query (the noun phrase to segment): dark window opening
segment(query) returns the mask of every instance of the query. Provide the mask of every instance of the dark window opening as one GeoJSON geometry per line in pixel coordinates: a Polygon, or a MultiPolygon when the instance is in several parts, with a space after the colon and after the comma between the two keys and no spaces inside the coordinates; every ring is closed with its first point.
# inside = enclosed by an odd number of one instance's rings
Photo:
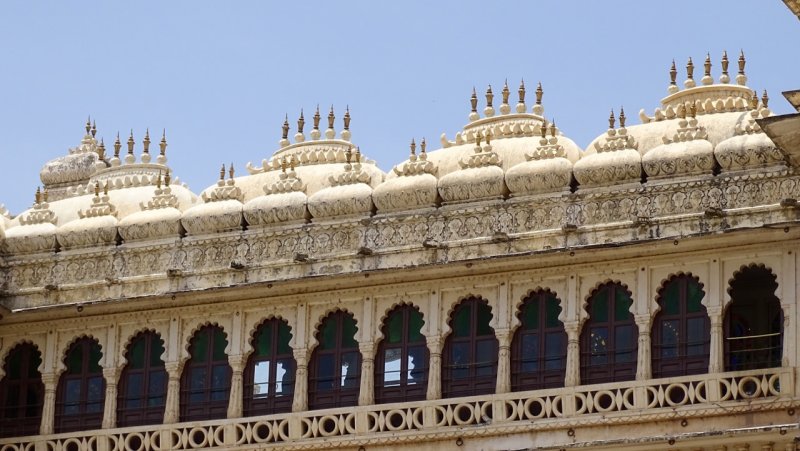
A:
{"type": "Polygon", "coordinates": [[[375,395],[376,403],[400,402],[425,399],[427,390],[428,348],[425,338],[420,331],[424,323],[422,315],[419,310],[410,305],[403,305],[392,310],[386,319],[382,327],[383,338],[378,347],[375,370],[375,395]]]}
{"type": "Polygon", "coordinates": [[[332,407],[355,406],[358,401],[360,381],[361,359],[359,347],[355,337],[357,330],[356,322],[352,315],[343,311],[338,311],[328,315],[321,324],[316,334],[318,345],[313,351],[310,368],[309,395],[309,408],[313,410],[332,407]]]}
{"type": "Polygon", "coordinates": [[[590,384],[631,380],[635,378],[637,362],[638,338],[638,328],[630,311],[632,303],[631,295],[624,286],[614,283],[606,283],[594,291],[589,300],[587,308],[589,318],[584,325],[581,334],[581,383],[590,384]]]}
{"type": "Polygon", "coordinates": [[[660,290],[657,301],[661,308],[654,319],[652,330],[652,367],[653,377],[658,378],[707,373],[709,362],[710,323],[705,306],[701,302],[705,294],[698,279],[687,275],[679,275],[671,278],[660,290]]]}
{"type": "Polygon", "coordinates": [[[5,359],[4,366],[5,375],[0,383],[0,404],[3,408],[0,412],[0,437],[8,437],[38,435],[41,422],[43,404],[44,388],[39,370],[42,361],[41,354],[34,344],[24,343],[13,348],[5,359]]]}
{"type": "Polygon", "coordinates": [[[208,325],[197,331],[191,340],[189,350],[190,358],[184,366],[181,384],[181,421],[191,421],[226,418],[231,384],[231,370],[225,350],[228,343],[224,332],[220,327],[208,325]]]}
{"type": "Polygon", "coordinates": [[[480,298],[473,297],[462,300],[452,313],[449,324],[452,331],[445,341],[442,370],[442,391],[444,397],[453,397],[477,395],[494,393],[496,386],[498,342],[493,329],[490,325],[492,314],[487,301],[480,298]]]}
{"type": "Polygon", "coordinates": [[[551,291],[541,291],[529,295],[524,301],[518,313],[521,324],[515,332],[512,344],[512,391],[532,390],[544,388],[563,387],[565,377],[567,337],[563,324],[557,317],[561,311],[560,300],[551,291]]]}
{"type": "Polygon", "coordinates": [[[293,398],[296,368],[292,350],[289,344],[291,337],[291,330],[286,321],[275,319],[271,319],[261,324],[255,333],[251,342],[254,350],[249,357],[244,373],[244,416],[253,416],[287,412],[291,411],[293,398]]]}
{"type": "Polygon", "coordinates": [[[164,343],[158,334],[152,331],[140,333],[132,339],[125,354],[126,364],[122,371],[119,385],[117,407],[117,420],[120,427],[163,423],[168,378],[164,363],[161,358],[164,351],[164,343]]]}
{"type": "Polygon", "coordinates": [[[99,429],[102,423],[105,395],[105,382],[100,362],[102,355],[101,348],[97,340],[85,337],[72,344],[67,353],[64,362],[66,369],[61,375],[57,392],[57,397],[55,421],[55,433],[70,432],[84,430],[99,429]]]}
{"type": "Polygon", "coordinates": [[[766,267],[753,265],[741,270],[730,283],[729,292],[732,300],[725,313],[724,324],[725,371],[735,371],[768,368],[781,366],[783,338],[783,312],[779,300],[774,294],[778,286],[775,275],[766,267]]]}

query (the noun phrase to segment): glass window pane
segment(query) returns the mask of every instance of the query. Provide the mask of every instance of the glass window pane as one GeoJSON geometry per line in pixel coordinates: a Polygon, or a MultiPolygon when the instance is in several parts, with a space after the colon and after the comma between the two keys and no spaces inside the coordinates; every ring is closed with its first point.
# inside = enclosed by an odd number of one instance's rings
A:
{"type": "Polygon", "coordinates": [[[30,355],[30,359],[28,367],[28,376],[34,378],[40,378],[39,368],[42,362],[41,353],[37,350],[31,346],[29,349],[30,355]]]}
{"type": "Polygon", "coordinates": [[[677,345],[679,341],[678,320],[674,320],[670,321],[661,321],[661,349],[660,354],[662,358],[674,358],[678,356],[677,345]]]}
{"type": "Polygon", "coordinates": [[[539,334],[528,333],[522,336],[521,349],[521,360],[522,358],[521,371],[531,373],[538,371],[539,367],[539,334]]]}
{"type": "Polygon", "coordinates": [[[142,392],[143,375],[141,373],[137,374],[129,374],[126,381],[126,393],[125,395],[128,400],[127,407],[138,407],[142,392]]]}
{"type": "Polygon", "coordinates": [[[89,351],[89,366],[88,371],[91,373],[101,373],[102,369],[99,363],[102,356],[101,348],[97,342],[91,341],[89,351]]]}
{"type": "Polygon", "coordinates": [[[15,351],[10,354],[6,361],[6,378],[16,380],[20,379],[21,373],[22,359],[23,353],[15,351]]]}
{"type": "Polygon", "coordinates": [[[427,357],[426,347],[424,345],[420,346],[415,346],[409,347],[408,352],[407,371],[408,369],[407,384],[413,384],[420,383],[426,379],[427,357]]]}
{"type": "Polygon", "coordinates": [[[615,321],[627,321],[631,315],[629,310],[633,300],[629,298],[627,292],[621,287],[617,287],[616,291],[615,308],[615,315],[614,317],[615,321]]]}
{"type": "Polygon", "coordinates": [[[471,330],[471,305],[468,303],[463,303],[458,306],[453,314],[452,324],[453,336],[456,337],[466,337],[470,336],[471,330]]]}
{"type": "Polygon", "coordinates": [[[82,348],[79,344],[74,344],[66,358],[65,364],[67,368],[66,371],[67,374],[80,374],[82,370],[83,355],[82,348]]]}
{"type": "Polygon", "coordinates": [[[212,375],[211,386],[212,390],[216,390],[228,388],[229,384],[228,376],[230,372],[227,365],[215,365],[212,369],[212,375]]]}
{"type": "Polygon", "coordinates": [[[403,310],[397,308],[386,320],[386,335],[385,339],[388,344],[396,344],[401,343],[402,339],[403,325],[403,310]]]}
{"type": "Polygon", "coordinates": [[[189,380],[190,397],[189,398],[191,402],[202,402],[205,398],[207,368],[205,367],[191,368],[189,380]]]}
{"type": "Polygon", "coordinates": [[[617,363],[632,362],[636,360],[636,354],[635,350],[636,346],[636,338],[634,334],[633,326],[629,325],[624,325],[615,327],[615,359],[617,363]]]}
{"type": "Polygon", "coordinates": [[[590,317],[592,322],[597,323],[603,323],[608,321],[608,287],[603,287],[597,291],[597,292],[590,302],[590,317]]]}
{"type": "Polygon", "coordinates": [[[161,403],[163,403],[163,398],[166,393],[166,389],[167,375],[165,371],[155,371],[150,373],[149,379],[148,394],[149,398],[154,399],[161,399],[161,403]]]}
{"type": "Polygon", "coordinates": [[[194,363],[203,363],[207,361],[208,355],[208,335],[205,331],[201,330],[195,334],[195,336],[192,341],[191,350],[191,358],[194,363]]]}
{"type": "Polygon", "coordinates": [[[476,336],[494,335],[494,330],[490,327],[490,322],[493,316],[491,312],[491,308],[487,305],[481,302],[476,302],[477,306],[476,331],[476,336]]]}
{"type": "Polygon", "coordinates": [[[227,347],[227,341],[225,337],[225,333],[219,328],[215,328],[213,338],[214,342],[213,355],[213,361],[227,361],[227,356],[225,352],[225,348],[227,347]]]}
{"type": "Polygon", "coordinates": [[[285,359],[277,360],[275,388],[274,393],[277,395],[285,395],[293,393],[294,385],[294,366],[293,359],[285,359]]]}
{"type": "Polygon", "coordinates": [[[523,306],[523,315],[522,326],[524,330],[537,330],[539,327],[539,301],[538,296],[527,301],[523,306]]]}
{"type": "Polygon", "coordinates": [[[469,377],[469,368],[471,361],[470,348],[469,343],[460,342],[462,343],[453,343],[451,347],[451,357],[450,361],[452,370],[451,372],[453,379],[460,379],[469,377]]]}
{"type": "Polygon", "coordinates": [[[691,318],[687,319],[687,355],[691,356],[704,355],[705,353],[705,344],[709,339],[709,332],[706,326],[706,318],[691,318]]]}
{"type": "Polygon", "coordinates": [[[355,338],[355,334],[357,333],[357,329],[356,322],[354,318],[348,314],[342,316],[342,348],[357,348],[358,344],[355,338]]]}
{"type": "Polygon", "coordinates": [[[150,366],[153,368],[160,368],[164,367],[164,363],[161,359],[161,357],[164,353],[164,345],[163,340],[158,337],[157,335],[153,335],[152,338],[151,343],[150,366]]]}
{"type": "Polygon", "coordinates": [[[146,336],[141,335],[136,339],[134,340],[130,347],[128,357],[128,364],[131,369],[140,369],[144,367],[145,358],[146,336]]]}
{"type": "Polygon", "coordinates": [[[272,328],[270,322],[262,325],[259,329],[257,334],[255,338],[255,352],[257,356],[261,357],[265,357],[270,356],[272,346],[271,342],[272,338],[272,328]]]}
{"type": "Polygon", "coordinates": [[[87,379],[87,399],[89,402],[103,400],[104,398],[104,382],[102,377],[92,377],[87,379]]]}
{"type": "Polygon", "coordinates": [[[319,348],[322,350],[331,350],[336,348],[336,317],[330,316],[325,319],[320,327],[320,337],[319,348]]]}
{"type": "Polygon", "coordinates": [[[278,332],[278,346],[277,350],[278,354],[288,354],[293,353],[289,343],[292,337],[290,329],[288,325],[284,321],[279,321],[278,332]]]}
{"type": "Polygon", "coordinates": [[[79,413],[79,404],[81,397],[81,381],[77,379],[66,380],[64,386],[64,413],[69,414],[75,414],[79,413]]]}
{"type": "Polygon", "coordinates": [[[256,362],[254,367],[253,382],[253,395],[256,397],[264,397],[268,396],[269,382],[270,360],[256,362]]]}
{"type": "Polygon", "coordinates": [[[702,288],[698,282],[693,279],[690,279],[687,284],[687,313],[693,313],[700,312],[706,310],[702,304],[702,300],[704,295],[702,288]]]}
{"type": "Polygon", "coordinates": [[[476,342],[476,375],[480,376],[493,375],[496,365],[496,361],[497,353],[496,344],[494,340],[487,339],[476,342]]]}
{"type": "Polygon", "coordinates": [[[358,352],[347,352],[342,354],[341,386],[347,388],[354,388],[359,386],[359,374],[360,370],[359,365],[359,356],[358,352]]]}
{"type": "Polygon", "coordinates": [[[590,360],[590,365],[599,365],[608,363],[607,358],[608,344],[608,329],[604,327],[590,328],[590,338],[589,342],[590,360]]]}
{"type": "Polygon", "coordinates": [[[421,313],[414,308],[408,307],[408,342],[413,342],[424,341],[425,339],[421,332],[421,330],[424,324],[424,321],[421,313]]]}
{"type": "Polygon", "coordinates": [[[550,333],[546,335],[545,350],[545,369],[548,370],[561,369],[564,367],[566,348],[565,344],[566,338],[565,334],[559,333],[550,333]]]}
{"type": "Polygon", "coordinates": [[[317,375],[316,373],[317,381],[317,391],[328,391],[333,389],[336,376],[334,372],[335,364],[335,357],[331,354],[318,354],[317,375]]]}
{"type": "Polygon", "coordinates": [[[681,280],[679,279],[674,279],[668,283],[667,283],[662,293],[661,301],[663,313],[666,315],[678,315],[680,312],[679,300],[680,302],[680,289],[679,291],[681,280]]]}
{"type": "Polygon", "coordinates": [[[561,323],[558,317],[562,309],[561,308],[559,300],[552,295],[548,295],[546,299],[546,322],[545,327],[550,328],[561,327],[561,323]]]}
{"type": "Polygon", "coordinates": [[[402,362],[401,363],[402,353],[400,348],[390,348],[384,350],[384,378],[383,376],[384,386],[397,385],[401,384],[400,383],[401,368],[402,362]]]}

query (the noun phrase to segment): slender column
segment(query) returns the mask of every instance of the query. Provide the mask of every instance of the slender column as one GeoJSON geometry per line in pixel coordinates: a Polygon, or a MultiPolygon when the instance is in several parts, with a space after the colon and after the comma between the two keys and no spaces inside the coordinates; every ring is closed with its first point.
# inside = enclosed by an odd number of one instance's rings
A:
{"type": "Polygon", "coordinates": [[[426,339],[429,352],[429,366],[428,375],[427,400],[433,400],[440,399],[442,391],[441,382],[442,364],[441,359],[442,345],[440,337],[436,336],[437,337],[427,337],[426,339]]]}
{"type": "Polygon", "coordinates": [[[568,338],[565,374],[565,387],[576,386],[580,384],[580,357],[579,334],[579,321],[569,321],[564,323],[565,330],[568,338]]]}
{"type": "Polygon", "coordinates": [[[165,368],[168,374],[168,381],[165,405],[164,424],[171,424],[179,422],[180,414],[180,370],[178,362],[165,362],[165,368]]]}
{"type": "Polygon", "coordinates": [[[374,404],[374,344],[371,342],[358,343],[362,359],[360,384],[359,403],[360,406],[366,406],[374,404]]]}
{"type": "Polygon", "coordinates": [[[229,355],[229,361],[232,371],[230,393],[228,410],[227,414],[227,418],[240,418],[243,413],[243,372],[246,361],[245,356],[241,355],[229,355]]]}
{"type": "Polygon", "coordinates": [[[510,346],[511,342],[511,333],[510,329],[498,329],[495,331],[498,342],[498,361],[496,387],[496,393],[506,393],[510,392],[511,378],[510,346]]]}
{"type": "Polygon", "coordinates": [[[300,412],[308,410],[308,371],[307,367],[308,363],[308,351],[305,349],[296,349],[293,352],[296,363],[296,374],[294,396],[292,407],[292,412],[300,412]]]}
{"type": "Polygon", "coordinates": [[[636,380],[646,380],[652,378],[651,357],[651,350],[650,319],[649,315],[636,315],[635,320],[638,330],[638,342],[637,365],[636,380]]]}
{"type": "Polygon", "coordinates": [[[104,416],[101,427],[104,429],[116,428],[117,412],[117,394],[118,396],[117,384],[119,373],[119,368],[103,368],[103,374],[106,386],[104,406],[104,416]]]}
{"type": "Polygon", "coordinates": [[[710,337],[709,368],[708,372],[712,374],[724,372],[724,344],[723,329],[722,324],[723,322],[722,307],[716,307],[707,309],[711,324],[710,337]]]}
{"type": "Polygon", "coordinates": [[[54,373],[44,373],[41,375],[44,386],[44,401],[41,420],[40,431],[40,435],[48,435],[54,432],[55,403],[56,397],[56,390],[58,379],[57,375],[54,373]]]}

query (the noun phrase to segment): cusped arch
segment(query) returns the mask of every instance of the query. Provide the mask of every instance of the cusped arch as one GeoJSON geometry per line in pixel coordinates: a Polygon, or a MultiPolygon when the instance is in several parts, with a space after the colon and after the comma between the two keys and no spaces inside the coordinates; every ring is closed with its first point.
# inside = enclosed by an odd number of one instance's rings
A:
{"type": "MultiPolygon", "coordinates": [[[[598,281],[588,293],[587,295],[583,297],[579,311],[579,331],[583,328],[586,322],[589,318],[589,314],[588,310],[589,302],[600,290],[609,285],[616,285],[623,288],[631,300],[633,300],[633,294],[628,285],[619,279],[606,279],[602,281],[598,281]]],[[[635,304],[635,301],[631,306],[632,308],[635,304]]],[[[633,316],[634,312],[629,311],[633,316]]]]}
{"type": "Polygon", "coordinates": [[[686,272],[682,271],[678,271],[670,274],[661,280],[655,292],[655,295],[651,299],[651,309],[648,327],[651,327],[654,319],[662,310],[661,300],[664,294],[664,291],[670,283],[682,277],[686,277],[694,280],[699,286],[703,293],[701,304],[706,308],[708,308],[708,297],[706,296],[705,285],[700,279],[700,277],[695,275],[690,271],[686,272]]]}
{"type": "Polygon", "coordinates": [[[232,344],[230,334],[223,323],[222,325],[219,321],[211,320],[201,320],[193,325],[194,327],[186,329],[190,332],[184,335],[182,341],[183,345],[181,348],[181,357],[179,361],[179,369],[181,373],[185,364],[191,357],[189,350],[193,338],[194,338],[198,331],[208,326],[220,328],[225,337],[226,343],[226,347],[224,351],[226,355],[230,355],[230,351],[232,344]]]}
{"type": "Polygon", "coordinates": [[[730,276],[726,281],[725,294],[722,307],[724,312],[728,308],[733,299],[731,295],[732,289],[732,285],[745,271],[761,269],[765,270],[771,274],[776,285],[775,291],[772,293],[781,303],[781,298],[778,292],[781,288],[781,285],[777,273],[772,266],[762,262],[762,263],[751,262],[749,263],[740,265],[730,276]]]}
{"type": "Polygon", "coordinates": [[[319,344],[318,336],[322,325],[325,319],[338,312],[342,312],[351,315],[356,324],[356,333],[354,338],[359,342],[362,334],[367,332],[363,331],[362,330],[361,324],[357,315],[347,307],[339,306],[333,306],[324,310],[324,313],[318,316],[313,328],[310,330],[311,336],[309,342],[308,340],[309,345],[307,350],[310,356],[319,344]]]}
{"type": "Polygon", "coordinates": [[[492,317],[489,322],[489,326],[494,330],[498,330],[498,306],[496,302],[493,303],[488,296],[474,294],[470,293],[457,298],[457,300],[449,305],[445,315],[441,319],[441,340],[445,341],[452,332],[452,329],[450,325],[452,315],[457,308],[465,301],[471,299],[476,299],[485,303],[490,309],[492,317]]]}
{"type": "Polygon", "coordinates": [[[295,349],[296,335],[292,326],[288,319],[279,314],[273,313],[259,318],[248,332],[247,335],[247,339],[245,348],[242,354],[245,362],[247,361],[255,350],[254,344],[255,336],[262,326],[273,320],[277,320],[281,322],[285,322],[291,333],[291,337],[288,345],[294,350],[295,349]]]}
{"type": "Polygon", "coordinates": [[[72,337],[63,348],[59,350],[58,359],[56,363],[55,372],[57,377],[60,377],[63,372],[67,369],[65,362],[68,353],[74,344],[84,339],[89,339],[96,342],[99,346],[101,355],[99,363],[102,368],[106,354],[103,343],[92,333],[82,333],[72,337]]]}
{"type": "Polygon", "coordinates": [[[130,347],[135,339],[142,334],[149,333],[153,333],[159,337],[164,344],[164,352],[158,357],[164,362],[166,362],[168,354],[167,340],[163,338],[169,334],[162,332],[152,325],[148,325],[133,329],[126,336],[122,343],[124,343],[118,350],[117,369],[120,371],[128,364],[126,356],[130,347]]]}
{"type": "Polygon", "coordinates": [[[422,316],[423,322],[423,327],[421,331],[425,336],[424,331],[427,325],[425,313],[421,307],[412,301],[402,299],[392,303],[391,305],[383,311],[375,328],[375,333],[372,342],[376,347],[385,337],[383,330],[386,321],[390,314],[397,310],[406,306],[409,306],[418,312],[422,316]]]}
{"type": "Polygon", "coordinates": [[[8,346],[4,346],[0,351],[0,380],[5,376],[5,367],[6,361],[11,351],[20,346],[26,344],[33,345],[41,355],[41,362],[38,368],[39,373],[43,373],[45,366],[45,355],[43,350],[46,348],[46,343],[42,340],[32,337],[16,337],[8,346]]]}
{"type": "Polygon", "coordinates": [[[548,287],[538,285],[534,288],[530,289],[522,296],[515,300],[515,302],[512,307],[511,320],[511,327],[510,329],[512,337],[522,323],[520,319],[521,310],[526,301],[533,296],[539,294],[551,294],[558,300],[560,309],[558,319],[564,324],[566,321],[566,305],[556,291],[548,287]]]}

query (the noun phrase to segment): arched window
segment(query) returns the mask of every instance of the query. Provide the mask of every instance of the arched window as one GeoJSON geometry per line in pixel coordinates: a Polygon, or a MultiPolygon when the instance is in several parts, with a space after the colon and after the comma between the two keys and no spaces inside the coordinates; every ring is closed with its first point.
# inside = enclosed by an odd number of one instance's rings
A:
{"type": "Polygon", "coordinates": [[[428,351],[425,337],[421,334],[421,329],[424,323],[422,315],[416,307],[409,305],[402,305],[392,310],[387,317],[382,327],[383,338],[378,347],[375,370],[375,393],[376,403],[400,402],[425,399],[427,388],[428,351]]]}
{"type": "Polygon", "coordinates": [[[494,393],[496,385],[498,342],[490,323],[492,316],[491,309],[486,300],[476,297],[470,297],[460,302],[451,315],[449,324],[452,331],[445,341],[442,372],[442,391],[444,397],[455,397],[494,393]]]}
{"type": "Polygon", "coordinates": [[[356,321],[351,314],[343,311],[337,311],[328,315],[322,322],[316,334],[318,345],[313,351],[310,370],[311,378],[309,385],[309,409],[316,409],[357,405],[360,381],[361,357],[355,335],[357,331],[356,321]]]}
{"type": "Polygon", "coordinates": [[[581,383],[588,384],[632,380],[636,374],[638,339],[638,328],[630,311],[632,303],[631,295],[624,286],[616,283],[606,283],[594,291],[589,299],[587,309],[589,316],[583,327],[581,335],[581,383]]]}
{"type": "Polygon", "coordinates": [[[117,409],[117,420],[120,427],[163,423],[167,385],[167,374],[161,357],[164,352],[164,343],[158,334],[152,331],[140,333],[132,339],[127,349],[125,356],[127,362],[121,374],[118,394],[117,409]]]}
{"type": "Polygon", "coordinates": [[[512,390],[517,391],[557,387],[563,387],[565,377],[567,336],[563,324],[557,317],[561,311],[560,300],[551,291],[539,291],[528,296],[523,302],[518,314],[521,323],[515,332],[512,344],[512,390]]]}
{"type": "Polygon", "coordinates": [[[292,350],[289,344],[291,337],[291,331],[286,321],[278,319],[272,319],[264,322],[259,326],[251,341],[254,351],[250,354],[244,373],[244,416],[264,415],[291,411],[293,396],[295,376],[295,363],[292,350]]]}
{"type": "Polygon", "coordinates": [[[783,334],[783,312],[779,300],[774,294],[778,286],[775,275],[768,269],[763,266],[750,265],[736,274],[730,284],[729,291],[732,300],[725,313],[724,325],[725,341],[725,363],[726,371],[748,370],[781,366],[783,334]]]}
{"type": "Polygon", "coordinates": [[[190,342],[189,351],[190,357],[184,366],[181,385],[181,421],[192,421],[223,418],[227,416],[228,401],[230,393],[231,375],[231,370],[225,350],[227,343],[225,334],[219,326],[206,325],[196,332],[190,342]]]}
{"type": "Polygon", "coordinates": [[[705,306],[701,302],[704,296],[702,285],[695,276],[679,275],[671,278],[661,289],[657,301],[661,308],[653,320],[652,333],[652,371],[655,378],[679,376],[706,373],[708,369],[709,359],[710,323],[705,306]]]}
{"type": "Polygon", "coordinates": [[[16,346],[11,350],[5,360],[4,367],[5,375],[0,383],[0,402],[2,406],[0,413],[0,437],[38,435],[41,421],[44,388],[40,373],[38,369],[42,361],[41,354],[33,344],[24,343],[16,346]]]}
{"type": "Polygon", "coordinates": [[[69,349],[64,360],[66,368],[60,378],[57,393],[57,401],[55,421],[55,429],[57,433],[82,430],[99,429],[102,423],[105,394],[105,383],[100,362],[102,355],[101,348],[98,342],[92,338],[84,337],[72,344],[69,349]]]}

